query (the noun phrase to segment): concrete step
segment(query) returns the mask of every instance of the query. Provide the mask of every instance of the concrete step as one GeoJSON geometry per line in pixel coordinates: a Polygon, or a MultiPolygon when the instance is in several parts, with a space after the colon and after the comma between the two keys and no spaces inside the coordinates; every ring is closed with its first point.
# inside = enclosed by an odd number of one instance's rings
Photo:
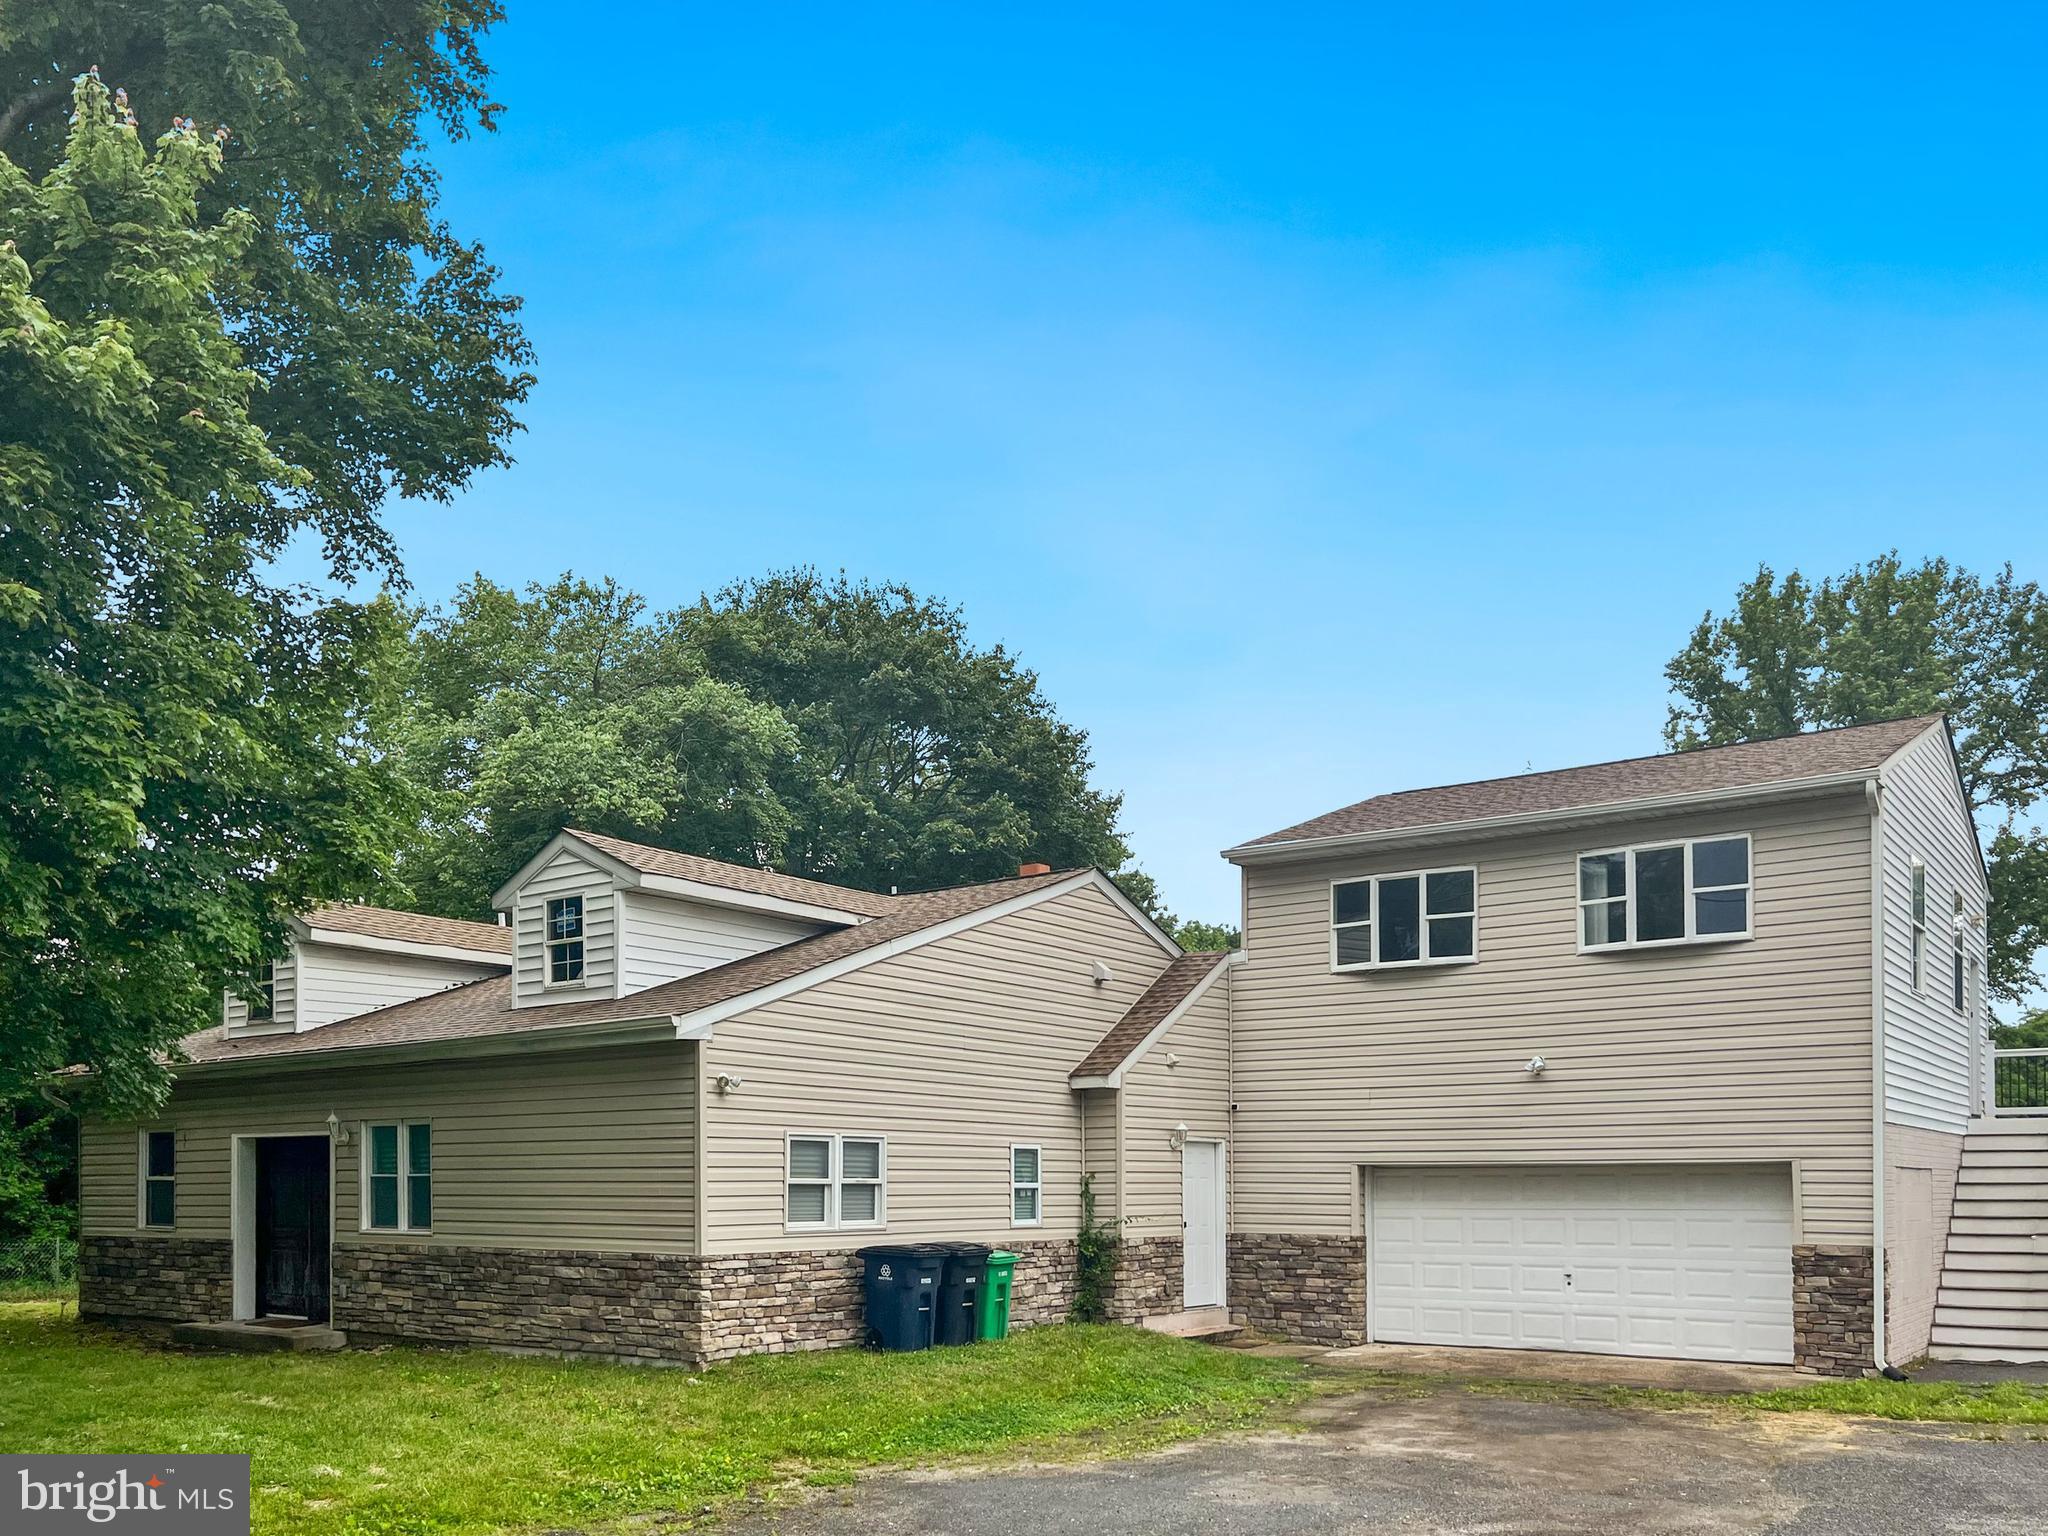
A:
{"type": "Polygon", "coordinates": [[[1950,1284],[1950,1277],[1946,1276],[1937,1293],[1937,1308],[1978,1309],[2004,1309],[2030,1313],[2048,1313],[2048,1283],[2037,1289],[1998,1289],[1950,1284]]]}
{"type": "Polygon", "coordinates": [[[172,1342],[189,1347],[247,1352],[295,1352],[339,1350],[347,1346],[344,1332],[321,1324],[265,1320],[225,1322],[187,1322],[172,1326],[172,1342]]]}
{"type": "Polygon", "coordinates": [[[1188,1309],[1175,1313],[1143,1318],[1141,1326],[1146,1330],[1183,1338],[1217,1340],[1241,1331],[1232,1321],[1227,1306],[1188,1309]]]}

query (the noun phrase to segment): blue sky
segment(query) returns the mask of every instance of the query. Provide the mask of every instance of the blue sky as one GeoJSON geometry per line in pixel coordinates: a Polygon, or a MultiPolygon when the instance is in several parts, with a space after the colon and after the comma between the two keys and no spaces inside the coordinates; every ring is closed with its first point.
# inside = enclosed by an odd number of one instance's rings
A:
{"type": "Polygon", "coordinates": [[[1216,849],[1372,792],[1656,750],[1667,656],[1761,561],[1822,575],[1889,547],[2048,575],[2048,285],[2040,9],[1415,7],[1318,9],[612,6],[600,32],[585,8],[516,0],[490,43],[504,130],[444,150],[446,212],[524,294],[541,376],[516,456],[450,507],[399,508],[394,520],[419,597],[440,599],[478,568],[500,582],[615,574],[661,606],[796,561],[902,581],[962,603],[978,640],[1013,647],[1093,741],[1100,783],[1122,791],[1136,851],[1183,914],[1234,917],[1235,881],[1216,849]]]}

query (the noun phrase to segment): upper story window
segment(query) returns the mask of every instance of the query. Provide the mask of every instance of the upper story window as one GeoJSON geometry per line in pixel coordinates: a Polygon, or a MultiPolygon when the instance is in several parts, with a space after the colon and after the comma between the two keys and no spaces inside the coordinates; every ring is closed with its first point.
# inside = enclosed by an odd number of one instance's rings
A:
{"type": "Polygon", "coordinates": [[[1581,855],[1579,863],[1580,948],[1590,950],[1740,939],[1750,937],[1751,845],[1747,834],[1644,845],[1581,855]]]}
{"type": "Polygon", "coordinates": [[[245,999],[246,1021],[253,1024],[272,1021],[275,1015],[276,993],[276,961],[269,961],[264,964],[259,973],[260,978],[256,991],[245,999]]]}
{"type": "Polygon", "coordinates": [[[1911,949],[1910,980],[1912,991],[1922,991],[1925,975],[1928,932],[1928,905],[1927,872],[1923,863],[1916,859],[1911,865],[1911,949]]]}
{"type": "Polygon", "coordinates": [[[584,899],[580,894],[548,899],[546,906],[547,984],[554,985],[580,982],[584,972],[584,899]]]}
{"type": "Polygon", "coordinates": [[[1476,869],[1465,867],[1331,882],[1332,969],[1338,971],[1472,961],[1476,956],[1476,869]]]}

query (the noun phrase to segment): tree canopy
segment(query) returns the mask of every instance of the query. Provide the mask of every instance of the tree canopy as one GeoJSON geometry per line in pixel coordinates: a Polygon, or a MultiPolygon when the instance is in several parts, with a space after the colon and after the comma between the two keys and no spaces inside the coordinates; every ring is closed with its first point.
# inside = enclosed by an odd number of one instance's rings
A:
{"type": "Polygon", "coordinates": [[[89,1064],[110,1101],[146,1103],[165,1086],[157,1054],[214,1018],[219,986],[275,949],[285,913],[376,880],[396,839],[404,793],[371,746],[403,627],[391,604],[316,603],[267,579],[265,565],[301,521],[294,494],[317,478],[270,443],[250,415],[258,380],[244,365],[213,296],[259,233],[250,213],[203,214],[200,202],[221,167],[220,144],[188,123],[162,136],[152,154],[108,90],[89,74],[75,86],[75,114],[61,158],[38,180],[0,154],[0,785],[0,1098],[71,1061],[89,1064]]]}
{"type": "Polygon", "coordinates": [[[438,182],[423,137],[430,127],[455,140],[496,120],[480,38],[503,14],[493,0],[10,0],[0,11],[0,150],[32,176],[46,175],[65,155],[72,79],[96,65],[110,85],[124,86],[143,133],[160,134],[180,115],[233,129],[220,164],[192,188],[202,225],[224,225],[237,209],[235,256],[210,271],[209,298],[260,384],[245,412],[293,474],[272,484],[275,495],[323,538],[330,563],[345,573],[369,566],[397,572],[396,554],[377,514],[388,494],[445,499],[480,468],[504,462],[533,359],[516,310],[479,245],[460,239],[437,214],[438,182]]]}
{"type": "Polygon", "coordinates": [[[2048,600],[2035,582],[2018,580],[2009,566],[1986,578],[1936,558],[1908,567],[1894,551],[1815,585],[1795,570],[1779,580],[1767,565],[1739,589],[1730,614],[1707,614],[1665,670],[1677,698],[1669,710],[1666,739],[1680,750],[1935,712],[1948,714],[1971,810],[1994,831],[1986,840],[1991,883],[1989,987],[2000,998],[2015,1002],[2040,983],[2032,962],[2048,932],[2048,838],[2021,819],[2048,790],[2048,600]]]}
{"type": "Polygon", "coordinates": [[[1170,923],[1117,826],[1121,798],[1092,788],[1086,733],[1061,720],[1032,673],[1001,647],[977,648],[958,609],[905,588],[795,570],[735,584],[695,604],[657,616],[618,584],[564,578],[519,594],[477,577],[445,608],[416,615],[396,753],[428,814],[399,871],[408,897],[447,915],[482,916],[496,885],[563,824],[868,889],[913,889],[1001,877],[1028,861],[1119,869],[1127,892],[1170,923]]]}

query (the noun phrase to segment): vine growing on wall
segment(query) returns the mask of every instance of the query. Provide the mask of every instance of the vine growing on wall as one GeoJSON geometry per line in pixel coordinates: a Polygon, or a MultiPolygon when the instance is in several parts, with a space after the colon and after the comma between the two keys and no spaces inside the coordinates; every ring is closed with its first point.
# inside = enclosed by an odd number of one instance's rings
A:
{"type": "Polygon", "coordinates": [[[1089,1173],[1080,1180],[1081,1217],[1077,1243],[1078,1267],[1075,1292],[1070,1314],[1072,1320],[1078,1322],[1100,1322],[1106,1320],[1120,1246],[1119,1220],[1104,1221],[1099,1218],[1093,1186],[1093,1175],[1089,1173]]]}

